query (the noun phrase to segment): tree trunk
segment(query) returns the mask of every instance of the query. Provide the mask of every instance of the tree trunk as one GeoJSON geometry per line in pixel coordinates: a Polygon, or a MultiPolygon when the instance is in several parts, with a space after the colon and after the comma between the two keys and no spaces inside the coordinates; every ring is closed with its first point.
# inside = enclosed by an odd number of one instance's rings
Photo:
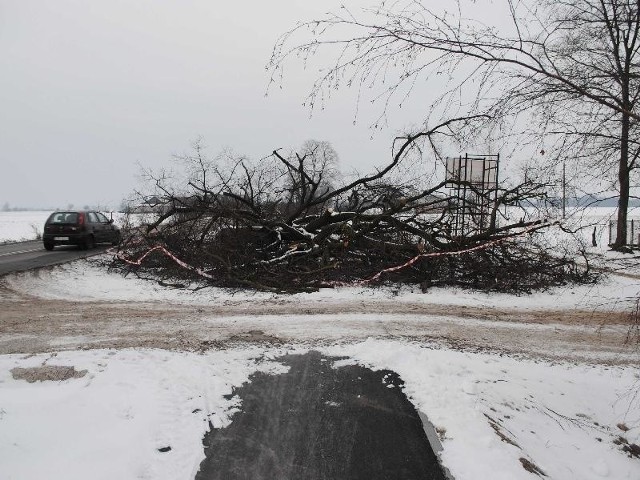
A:
{"type": "MultiPolygon", "coordinates": [[[[629,200],[629,171],[626,165],[620,165],[619,179],[620,187],[620,192],[618,204],[616,239],[612,247],[615,249],[620,248],[627,244],[627,216],[629,200]]],[[[628,240],[632,243],[633,238],[628,240]]]]}
{"type": "Polygon", "coordinates": [[[628,160],[629,150],[629,141],[630,119],[629,114],[623,113],[622,118],[622,127],[620,143],[620,155],[618,176],[619,184],[619,194],[617,220],[616,238],[611,248],[618,249],[624,247],[627,243],[627,218],[629,199],[630,181],[629,176],[630,173],[628,160]]]}

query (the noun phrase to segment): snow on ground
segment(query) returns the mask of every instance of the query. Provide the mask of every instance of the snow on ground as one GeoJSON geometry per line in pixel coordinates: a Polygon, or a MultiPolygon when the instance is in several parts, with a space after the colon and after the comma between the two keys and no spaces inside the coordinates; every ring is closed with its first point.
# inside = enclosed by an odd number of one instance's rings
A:
{"type": "Polygon", "coordinates": [[[421,345],[369,340],[352,346],[329,349],[334,355],[347,355],[373,368],[386,368],[397,372],[406,383],[405,392],[417,408],[424,413],[444,437],[441,458],[456,479],[531,479],[531,475],[523,470],[520,458],[528,459],[552,479],[637,479],[640,474],[640,460],[627,458],[613,442],[623,433],[616,425],[634,425],[633,429],[624,434],[629,441],[637,443],[640,438],[640,400],[636,397],[640,384],[638,370],[601,367],[554,365],[503,357],[491,354],[463,353],[440,349],[433,350],[421,345]],[[496,434],[498,430],[508,441],[503,440],[496,434]]]}
{"type": "MultiPolygon", "coordinates": [[[[5,480],[57,479],[72,480],[86,478],[88,471],[95,480],[161,479],[192,479],[205,455],[201,442],[210,420],[216,429],[227,425],[232,414],[242,406],[237,398],[227,399],[233,385],[241,385],[253,371],[284,372],[284,367],[272,359],[285,353],[303,353],[308,347],[244,347],[200,354],[143,349],[133,350],[95,350],[34,355],[6,355],[0,357],[0,473],[5,480]],[[73,365],[77,371],[88,370],[82,378],[32,383],[12,378],[11,369],[45,365],[73,365]],[[169,453],[158,451],[171,446],[169,453]]],[[[520,458],[532,463],[550,478],[560,480],[637,479],[640,473],[640,459],[630,458],[615,442],[621,436],[631,443],[640,443],[640,403],[636,395],[640,386],[637,369],[616,367],[551,364],[496,355],[450,351],[408,342],[369,340],[360,343],[320,348],[326,354],[351,357],[336,364],[358,362],[375,369],[387,368],[398,372],[406,383],[405,391],[414,404],[435,425],[443,440],[442,461],[456,480],[524,480],[535,478],[523,468],[520,458]],[[631,430],[623,432],[618,425],[631,430]]]]}
{"type": "Polygon", "coordinates": [[[96,479],[163,479],[172,480],[193,478],[203,457],[202,439],[210,421],[215,427],[227,426],[231,414],[238,408],[236,400],[223,398],[231,393],[232,386],[241,384],[256,370],[280,372],[284,367],[268,363],[256,363],[254,358],[263,353],[248,347],[242,350],[206,353],[202,355],[166,352],[158,350],[96,350],[32,356],[10,355],[0,357],[0,478],[7,480],[52,479],[85,479],[88,475],[96,479]],[[51,381],[31,383],[12,379],[11,369],[37,367],[44,365],[73,365],[78,371],[87,370],[84,377],[57,382],[51,381]],[[171,446],[171,452],[161,453],[158,449],[171,446]]]}
{"type": "Polygon", "coordinates": [[[42,298],[82,301],[150,301],[179,303],[195,305],[219,304],[227,300],[246,301],[271,299],[280,303],[337,303],[345,301],[361,301],[387,299],[396,302],[406,302],[445,305],[531,309],[572,309],[593,310],[603,308],[610,310],[629,310],[635,302],[640,291],[640,279],[609,275],[594,285],[569,285],[527,295],[513,295],[447,288],[433,288],[423,293],[416,287],[389,288],[347,287],[321,289],[317,292],[292,295],[280,295],[262,292],[251,292],[227,289],[209,288],[194,292],[187,289],[168,289],[152,281],[139,279],[132,276],[126,278],[115,272],[107,272],[98,262],[106,260],[107,256],[94,260],[76,262],[57,267],[45,276],[36,276],[30,273],[20,274],[6,278],[7,284],[15,289],[25,291],[42,298]]]}
{"type": "MultiPolygon", "coordinates": [[[[605,251],[615,238],[617,215],[617,208],[611,207],[593,207],[579,208],[573,207],[567,209],[566,216],[564,223],[570,229],[580,229],[579,232],[584,241],[592,250],[605,251]],[[597,247],[591,247],[594,228],[597,247]]],[[[636,244],[640,231],[640,208],[634,207],[628,210],[628,238],[636,244]],[[631,222],[633,222],[633,232],[631,228],[631,222]]]]}
{"type": "Polygon", "coordinates": [[[45,221],[51,213],[51,211],[13,211],[9,212],[0,212],[0,243],[9,242],[13,242],[37,239],[42,234],[45,221]]]}

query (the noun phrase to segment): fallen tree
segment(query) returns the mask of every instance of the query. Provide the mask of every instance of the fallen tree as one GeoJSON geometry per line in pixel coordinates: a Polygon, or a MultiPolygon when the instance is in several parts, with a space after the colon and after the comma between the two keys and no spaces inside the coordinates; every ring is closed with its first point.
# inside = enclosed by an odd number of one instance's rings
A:
{"type": "Polygon", "coordinates": [[[505,215],[505,208],[530,205],[545,198],[545,186],[528,181],[510,188],[495,187],[490,192],[468,183],[465,205],[475,223],[463,234],[452,227],[460,200],[448,193],[451,179],[420,188],[415,184],[398,183],[393,175],[410,150],[420,142],[433,145],[437,136],[474,119],[462,118],[447,121],[434,128],[397,139],[391,162],[372,174],[338,185],[326,178],[328,164],[318,163],[318,142],[305,144],[304,151],[288,155],[279,150],[257,163],[240,158],[219,166],[205,160],[199,147],[189,161],[198,167],[182,191],[173,190],[164,176],[154,177],[154,184],[164,200],[162,210],[153,221],[125,230],[125,237],[114,263],[115,267],[173,284],[180,280],[198,279],[206,285],[253,288],[276,291],[300,291],[335,285],[388,282],[420,284],[424,289],[434,285],[460,285],[475,288],[522,292],[589,278],[589,267],[579,267],[570,255],[560,255],[536,241],[536,233],[548,227],[551,222],[524,214],[514,221],[505,215]],[[480,223],[473,219],[474,208],[486,208],[488,195],[492,199],[490,210],[480,223]]]}

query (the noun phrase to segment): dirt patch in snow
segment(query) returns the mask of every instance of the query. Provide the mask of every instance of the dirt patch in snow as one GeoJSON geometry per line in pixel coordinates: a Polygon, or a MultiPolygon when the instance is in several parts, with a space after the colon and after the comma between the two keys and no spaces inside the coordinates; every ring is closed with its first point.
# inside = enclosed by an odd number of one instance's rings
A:
{"type": "Polygon", "coordinates": [[[62,381],[74,378],[81,378],[85,376],[88,370],[77,371],[74,366],[63,366],[45,365],[40,367],[23,368],[17,367],[12,369],[11,373],[14,379],[19,380],[25,380],[29,383],[34,383],[37,381],[62,381]]]}
{"type": "Polygon", "coordinates": [[[631,320],[626,312],[600,310],[542,310],[462,306],[401,302],[390,299],[327,299],[290,302],[277,298],[262,299],[222,300],[219,304],[200,305],[173,304],[169,302],[123,302],[47,300],[12,290],[0,282],[0,354],[53,352],[64,350],[103,348],[155,348],[196,351],[225,348],[240,343],[300,343],[325,344],[363,340],[369,337],[412,340],[472,351],[490,351],[556,360],[616,364],[637,363],[637,346],[627,341],[631,320]]]}

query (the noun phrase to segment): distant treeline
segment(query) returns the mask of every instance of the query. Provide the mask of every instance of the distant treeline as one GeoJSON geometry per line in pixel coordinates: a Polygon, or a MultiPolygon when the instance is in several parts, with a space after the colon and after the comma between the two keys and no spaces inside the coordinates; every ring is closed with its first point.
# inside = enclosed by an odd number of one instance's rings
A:
{"type": "MultiPolygon", "coordinates": [[[[591,195],[586,195],[579,197],[566,198],[566,207],[606,207],[617,208],[618,198],[617,196],[602,198],[591,195]]],[[[634,198],[629,199],[629,207],[640,207],[640,199],[634,198]]],[[[559,207],[562,203],[562,198],[551,198],[546,201],[559,207]]]]}
{"type": "MultiPolygon", "coordinates": [[[[72,204],[70,204],[65,207],[25,207],[19,206],[13,207],[7,202],[0,208],[0,212],[12,212],[35,211],[53,211],[70,210],[79,209],[79,207],[76,207],[72,204]]],[[[80,209],[85,210],[110,211],[113,209],[102,206],[93,206],[85,205],[80,209]]]]}

